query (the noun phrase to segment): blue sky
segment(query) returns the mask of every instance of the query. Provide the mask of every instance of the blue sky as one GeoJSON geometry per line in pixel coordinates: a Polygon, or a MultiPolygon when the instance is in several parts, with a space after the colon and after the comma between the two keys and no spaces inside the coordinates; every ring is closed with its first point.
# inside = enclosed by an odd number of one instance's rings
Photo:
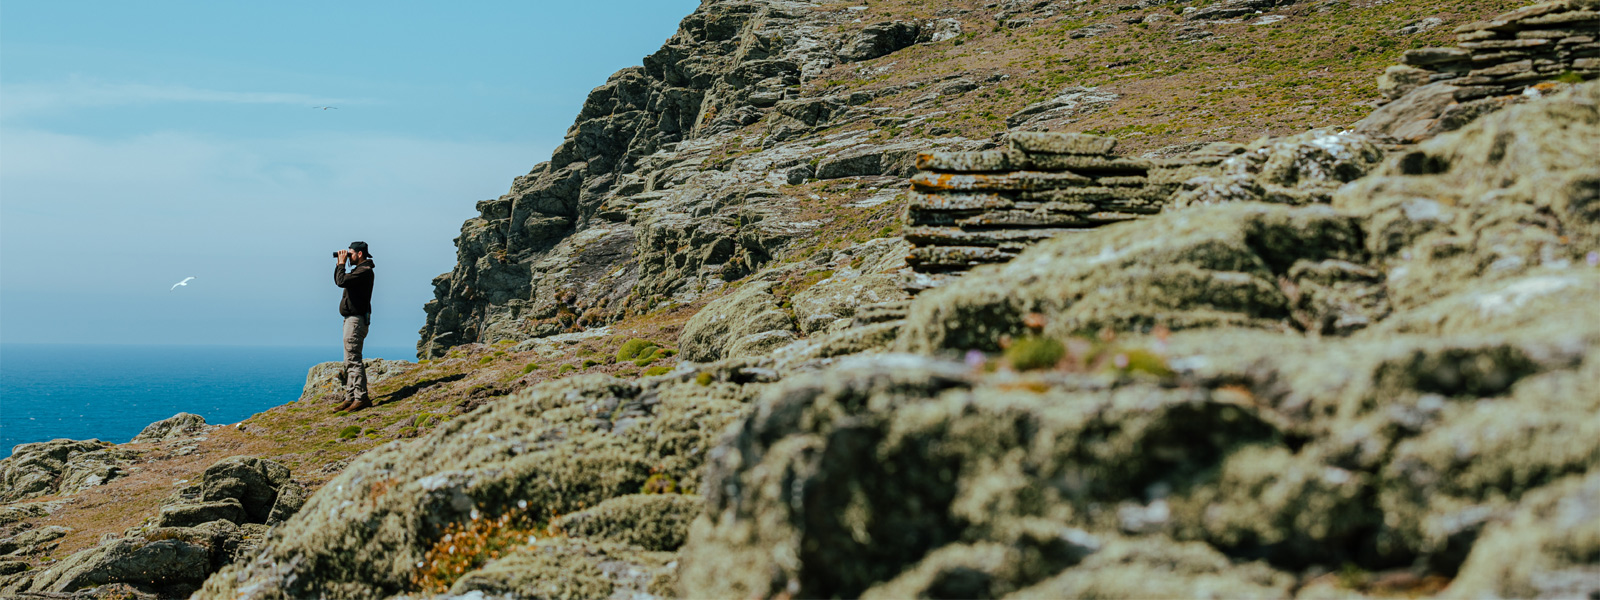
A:
{"type": "Polygon", "coordinates": [[[584,2],[87,2],[7,0],[0,8],[0,341],[16,343],[111,343],[261,345],[338,345],[337,289],[331,284],[331,251],[359,238],[371,244],[379,273],[370,346],[414,346],[433,277],[454,267],[453,239],[478,200],[497,197],[557,145],[589,90],[658,48],[697,3],[685,0],[592,0],[584,2]],[[189,275],[197,279],[174,292],[168,287],[189,275]]]}

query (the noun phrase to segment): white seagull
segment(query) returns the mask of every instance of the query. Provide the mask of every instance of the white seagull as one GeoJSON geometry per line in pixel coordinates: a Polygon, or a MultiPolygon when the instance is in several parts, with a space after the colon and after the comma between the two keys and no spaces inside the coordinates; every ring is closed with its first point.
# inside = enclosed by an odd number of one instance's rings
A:
{"type": "Polygon", "coordinates": [[[338,109],[338,107],[332,106],[315,106],[311,108],[324,110],[333,109],[338,109]]]}
{"type": "Polygon", "coordinates": [[[170,291],[174,290],[180,286],[187,286],[188,282],[196,278],[191,276],[192,277],[187,277],[183,280],[173,285],[170,291]]]}

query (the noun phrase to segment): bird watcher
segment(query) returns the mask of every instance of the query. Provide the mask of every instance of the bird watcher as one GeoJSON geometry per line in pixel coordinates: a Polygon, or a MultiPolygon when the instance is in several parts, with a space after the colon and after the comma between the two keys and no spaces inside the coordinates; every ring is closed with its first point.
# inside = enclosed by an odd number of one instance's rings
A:
{"type": "Polygon", "coordinates": [[[371,406],[362,352],[364,340],[369,330],[371,311],[371,299],[374,281],[374,264],[367,244],[361,241],[351,242],[348,250],[340,250],[333,253],[337,261],[334,276],[334,283],[345,291],[338,307],[343,320],[345,401],[336,411],[354,411],[363,409],[371,406]],[[347,263],[353,266],[347,273],[346,268],[347,263]]]}

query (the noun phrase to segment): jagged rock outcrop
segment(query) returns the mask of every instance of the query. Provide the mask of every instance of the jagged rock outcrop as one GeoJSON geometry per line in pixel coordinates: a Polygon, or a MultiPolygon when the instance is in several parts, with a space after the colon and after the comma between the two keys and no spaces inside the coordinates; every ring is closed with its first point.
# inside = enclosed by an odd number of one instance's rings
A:
{"type": "Polygon", "coordinates": [[[1226,202],[1253,201],[1295,205],[1327,203],[1341,186],[1364,176],[1376,169],[1385,158],[1385,153],[1375,140],[1360,134],[1344,131],[1316,130],[1278,139],[1264,140],[1239,148],[1237,153],[1223,161],[1214,172],[1194,176],[1182,181],[1183,191],[1172,197],[1170,205],[1176,208],[1226,202]]]}
{"type": "Polygon", "coordinates": [[[0,460],[0,502],[8,503],[41,496],[69,494],[100,485],[127,474],[126,466],[137,454],[100,440],[60,440],[16,445],[10,457],[0,460]]]}
{"type": "MultiPolygon", "coordinates": [[[[683,303],[758,271],[792,242],[820,224],[779,188],[817,178],[911,176],[915,154],[927,145],[884,144],[863,131],[823,132],[827,128],[881,116],[884,110],[862,107],[877,91],[801,96],[799,84],[840,62],[877,60],[913,44],[948,40],[961,30],[954,19],[849,26],[852,11],[822,9],[808,2],[752,0],[704,3],[643,66],[620,71],[590,94],[568,136],[548,161],[514,182],[508,195],[478,203],[479,216],[462,225],[456,270],[438,277],[417,351],[422,358],[440,356],[453,345],[548,336],[594,326],[670,303],[683,303]],[[735,132],[758,121],[767,123],[761,139],[746,139],[735,132]]],[[[968,150],[983,143],[944,137],[935,147],[968,150]]]]}
{"type": "Polygon", "coordinates": [[[1354,126],[1357,132],[1393,141],[1418,142],[1461,127],[1482,115],[1550,91],[1551,80],[1565,80],[1569,83],[1600,77],[1600,3],[1595,0],[1557,0],[1528,6],[1486,21],[1466,24],[1456,28],[1458,46],[1447,48],[1418,48],[1404,52],[1401,65],[1389,67],[1378,80],[1380,90],[1391,102],[1354,126]]]}
{"type": "Polygon", "coordinates": [[[132,439],[130,443],[154,443],[191,438],[208,430],[207,423],[202,416],[190,413],[181,412],[172,417],[152,423],[144,428],[141,432],[132,439]]]}
{"type": "MultiPolygon", "coordinates": [[[[103,586],[126,586],[129,597],[188,597],[211,573],[236,560],[254,554],[265,537],[268,524],[277,524],[296,512],[305,499],[305,489],[289,477],[289,469],[274,461],[240,456],[222,460],[206,469],[203,480],[174,492],[153,520],[93,547],[78,552],[50,566],[0,577],[0,594],[34,597],[89,593],[103,586]]],[[[180,416],[156,424],[188,422],[180,416]]],[[[35,539],[47,529],[28,533],[35,539]]]]}

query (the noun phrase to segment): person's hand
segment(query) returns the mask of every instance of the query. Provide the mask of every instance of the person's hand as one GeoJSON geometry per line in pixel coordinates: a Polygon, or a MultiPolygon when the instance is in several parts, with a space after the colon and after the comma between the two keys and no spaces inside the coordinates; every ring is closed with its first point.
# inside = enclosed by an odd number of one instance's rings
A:
{"type": "Polygon", "coordinates": [[[338,252],[337,261],[339,265],[343,265],[347,263],[349,250],[339,250],[338,252]]]}

